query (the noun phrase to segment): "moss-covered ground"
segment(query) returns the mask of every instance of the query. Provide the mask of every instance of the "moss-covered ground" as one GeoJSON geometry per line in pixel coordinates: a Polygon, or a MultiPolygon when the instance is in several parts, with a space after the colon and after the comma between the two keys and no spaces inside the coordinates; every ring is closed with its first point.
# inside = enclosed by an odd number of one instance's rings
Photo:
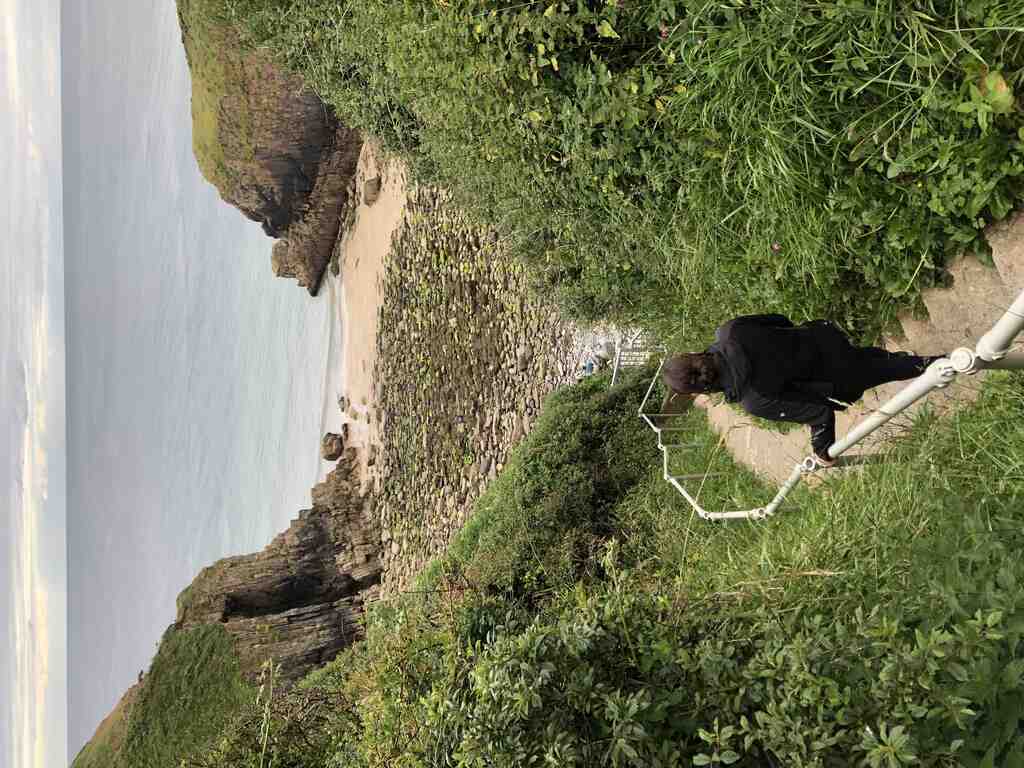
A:
{"type": "Polygon", "coordinates": [[[238,32],[231,24],[221,4],[212,0],[177,0],[178,14],[191,76],[192,93],[191,106],[194,156],[204,177],[226,196],[230,197],[235,185],[235,179],[225,155],[225,148],[240,157],[251,156],[252,146],[248,88],[243,63],[247,53],[240,44],[238,32]]]}

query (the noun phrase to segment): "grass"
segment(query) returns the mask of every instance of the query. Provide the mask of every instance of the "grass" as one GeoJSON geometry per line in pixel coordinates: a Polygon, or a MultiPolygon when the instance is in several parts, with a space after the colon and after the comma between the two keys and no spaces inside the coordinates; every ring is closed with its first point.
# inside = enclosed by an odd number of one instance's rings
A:
{"type": "Polygon", "coordinates": [[[480,589],[541,589],[582,578],[589,571],[593,546],[605,536],[612,525],[611,508],[625,490],[636,484],[647,471],[649,450],[641,421],[633,418],[646,390],[645,382],[616,389],[614,397],[607,394],[609,374],[595,374],[570,388],[560,390],[548,398],[540,420],[521,446],[514,451],[507,467],[476,503],[474,514],[454,539],[443,560],[434,563],[419,580],[419,589],[431,590],[443,573],[457,571],[480,589]]]}
{"type": "Polygon", "coordinates": [[[221,0],[253,45],[265,45],[307,78],[346,122],[381,137],[409,160],[417,173],[452,188],[459,203],[498,229],[538,278],[578,315],[640,322],[682,347],[703,342],[724,317],[743,312],[780,310],[798,321],[827,316],[861,340],[876,340],[901,309],[920,309],[919,290],[943,280],[943,266],[961,250],[989,258],[981,228],[1003,217],[1024,197],[1023,116],[1013,97],[1024,77],[1024,9],[1007,0],[962,4],[839,3],[765,0],[739,5],[670,2],[581,4],[456,1],[435,3],[221,0]]]}
{"type": "Polygon", "coordinates": [[[252,157],[252,121],[243,62],[245,55],[238,41],[238,35],[227,22],[219,3],[214,0],[178,0],[178,13],[191,75],[192,89],[193,152],[203,176],[227,197],[231,198],[238,176],[231,170],[232,162],[252,157]]]}
{"type": "Polygon", "coordinates": [[[161,768],[179,765],[182,760],[202,751],[218,736],[231,720],[255,694],[251,686],[243,681],[230,636],[217,624],[183,631],[172,630],[165,634],[141,687],[135,693],[129,706],[118,708],[112,721],[80,753],[73,762],[73,768],[161,768]]]}
{"type": "MultiPolygon", "coordinates": [[[[1024,388],[1019,377],[1000,375],[989,381],[979,402],[940,421],[926,415],[878,462],[858,472],[830,473],[820,488],[799,487],[776,518],[765,523],[714,524],[699,520],[656,468],[625,492],[613,507],[616,560],[629,572],[622,590],[629,595],[650,595],[677,605],[676,622],[684,615],[705,617],[719,642],[753,620],[755,636],[766,626],[797,616],[819,616],[824,625],[843,622],[861,612],[882,611],[895,634],[876,641],[881,647],[903,633],[938,631],[987,614],[1000,624],[1003,664],[1023,665],[1016,639],[1024,625],[1024,598],[1013,553],[1024,541],[1021,500],[1024,496],[1024,388]]],[[[760,503],[775,493],[743,468],[735,466],[698,412],[691,412],[676,423],[703,444],[680,468],[696,473],[723,471],[707,477],[700,490],[700,503],[709,508],[741,508],[760,503]]],[[[1021,686],[1011,678],[1000,683],[997,675],[974,692],[980,705],[971,759],[964,755],[962,764],[973,765],[990,749],[1009,764],[1021,758],[1021,686]]],[[[480,507],[482,533],[469,526],[448,555],[460,562],[510,562],[502,555],[510,523],[484,501],[480,507]]],[[[514,511],[503,513],[526,527],[544,530],[545,508],[514,492],[529,464],[517,458],[492,492],[514,511]]],[[[578,580],[551,581],[523,598],[555,610],[572,603],[575,592],[600,593],[613,577],[600,569],[584,588],[578,580]]],[[[798,698],[804,683],[794,677],[783,690],[798,698]]],[[[916,744],[918,749],[940,751],[938,742],[916,744]]],[[[712,729],[711,715],[697,716],[703,728],[712,729]]],[[[784,764],[818,765],[806,758],[784,764]]],[[[829,636],[819,625],[812,636],[829,636]]],[[[639,441],[650,445],[649,435],[637,436],[639,441]]],[[[943,764],[935,754],[930,764],[943,764]]],[[[950,669],[941,661],[936,670],[950,669]]]]}
{"type": "MultiPolygon", "coordinates": [[[[968,561],[982,550],[1011,548],[1020,537],[1021,499],[1024,494],[1024,435],[1017,415],[1024,411],[1024,390],[1018,377],[1002,376],[987,386],[980,402],[941,421],[925,418],[876,462],[856,472],[828,473],[820,488],[797,487],[776,519],[766,524],[712,525],[697,519],[667,484],[654,480],[633,494],[618,508],[633,558],[653,564],[647,573],[659,589],[678,590],[705,600],[718,595],[731,600],[764,599],[771,604],[839,615],[858,608],[899,604],[900,614],[936,617],[937,604],[952,590],[964,610],[980,609],[1003,600],[989,594],[973,593],[968,574],[949,567],[952,561],[968,561]]],[[[725,474],[708,478],[701,492],[713,505],[748,507],[770,497],[774,492],[731,463],[714,440],[706,440],[706,448],[691,459],[690,470],[729,469],[725,474]]],[[[698,432],[701,414],[690,414],[690,426],[698,432]]]]}
{"type": "MultiPolygon", "coordinates": [[[[643,377],[608,392],[596,376],[550,398],[544,416],[476,506],[476,514],[419,584],[420,591],[376,607],[369,617],[367,639],[305,681],[328,702],[326,719],[304,736],[313,745],[304,753],[295,735],[301,706],[283,703],[270,742],[303,755],[294,765],[444,765],[525,764],[548,753],[561,765],[666,765],[691,764],[777,765],[1017,765],[1024,756],[1020,719],[1024,710],[1024,567],[1013,554],[1024,544],[1024,389],[1018,376],[991,376],[978,402],[940,421],[926,415],[878,462],[856,472],[830,473],[819,488],[799,487],[770,521],[717,524],[696,519],[684,500],[661,477],[657,451],[638,419],[627,418],[647,386],[643,377]]],[[[708,475],[699,493],[704,507],[750,506],[775,492],[730,460],[697,410],[675,424],[702,444],[679,467],[708,475]]],[[[255,750],[261,731],[233,735],[255,750]]]]}

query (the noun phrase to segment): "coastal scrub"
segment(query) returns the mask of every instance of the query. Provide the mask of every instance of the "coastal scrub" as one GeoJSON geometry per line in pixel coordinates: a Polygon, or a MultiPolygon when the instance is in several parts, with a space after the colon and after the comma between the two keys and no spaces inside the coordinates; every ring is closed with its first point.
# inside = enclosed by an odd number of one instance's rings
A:
{"type": "Polygon", "coordinates": [[[454,190],[458,203],[491,224],[577,315],[638,321],[681,343],[707,337],[724,315],[778,310],[798,320],[829,316],[860,340],[875,340],[899,310],[918,306],[919,290],[943,281],[943,267],[963,250],[988,259],[983,226],[1007,215],[1024,197],[1024,121],[1017,97],[1024,83],[1024,6],[1008,0],[984,0],[969,4],[764,1],[720,5],[689,2],[519,3],[454,0],[447,2],[219,0],[249,45],[268,47],[305,77],[347,122],[380,137],[425,176],[454,190]]]}

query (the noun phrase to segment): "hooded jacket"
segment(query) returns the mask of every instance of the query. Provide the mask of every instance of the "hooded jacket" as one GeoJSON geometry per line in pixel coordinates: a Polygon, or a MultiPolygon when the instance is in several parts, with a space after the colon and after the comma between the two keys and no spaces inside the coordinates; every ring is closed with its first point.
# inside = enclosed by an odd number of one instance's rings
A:
{"type": "Polygon", "coordinates": [[[856,359],[856,352],[843,332],[828,321],[814,321],[797,327],[784,315],[769,314],[738,317],[717,328],[714,344],[707,350],[717,358],[726,399],[730,402],[739,402],[748,413],[771,420],[796,422],[810,425],[812,449],[823,457],[835,438],[835,412],[863,396],[864,389],[858,387],[856,370],[850,370],[856,359]]]}

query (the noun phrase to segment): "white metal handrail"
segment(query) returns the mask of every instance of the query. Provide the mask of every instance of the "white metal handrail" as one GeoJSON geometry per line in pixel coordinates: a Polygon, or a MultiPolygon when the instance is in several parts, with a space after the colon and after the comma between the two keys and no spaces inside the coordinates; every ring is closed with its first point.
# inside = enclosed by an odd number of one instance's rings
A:
{"type": "Polygon", "coordinates": [[[622,369],[630,365],[635,366],[644,364],[653,350],[642,330],[631,330],[620,333],[615,345],[615,355],[610,386],[614,386],[622,369]]]}
{"type": "MultiPolygon", "coordinates": [[[[1024,292],[1023,290],[991,329],[980,338],[974,350],[964,347],[958,348],[947,357],[934,361],[925,371],[853,428],[841,439],[828,448],[828,456],[837,458],[911,405],[935,390],[947,387],[959,375],[972,375],[983,369],[1024,370],[1024,352],[1009,352],[1013,340],[1024,328],[1024,292]]],[[[644,409],[658,379],[665,360],[663,358],[639,408],[639,415],[657,435],[659,448],[663,454],[663,476],[688,502],[701,518],[711,520],[740,519],[763,519],[774,514],[802,477],[825,467],[812,455],[798,462],[773,499],[765,506],[745,510],[713,512],[704,509],[683,486],[681,481],[707,475],[673,475],[669,472],[668,449],[677,446],[663,442],[662,434],[670,430],[657,426],[649,417],[670,416],[675,414],[646,414],[644,409]]]]}

